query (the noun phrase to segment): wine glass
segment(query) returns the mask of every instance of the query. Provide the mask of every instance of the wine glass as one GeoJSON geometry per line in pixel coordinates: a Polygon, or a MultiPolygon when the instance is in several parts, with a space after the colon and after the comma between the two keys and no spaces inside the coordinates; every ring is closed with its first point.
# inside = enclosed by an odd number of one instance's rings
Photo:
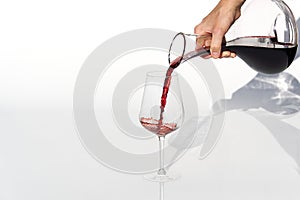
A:
{"type": "Polygon", "coordinates": [[[181,125],[183,121],[183,117],[184,113],[183,105],[177,73],[173,72],[173,73],[168,70],[168,72],[162,71],[155,71],[146,73],[146,78],[142,102],[140,111],[139,118],[141,124],[144,128],[158,136],[159,144],[159,168],[157,173],[144,176],[146,179],[157,182],[166,182],[174,180],[178,177],[177,176],[168,174],[165,168],[164,163],[164,150],[165,136],[178,129],[181,125]]]}

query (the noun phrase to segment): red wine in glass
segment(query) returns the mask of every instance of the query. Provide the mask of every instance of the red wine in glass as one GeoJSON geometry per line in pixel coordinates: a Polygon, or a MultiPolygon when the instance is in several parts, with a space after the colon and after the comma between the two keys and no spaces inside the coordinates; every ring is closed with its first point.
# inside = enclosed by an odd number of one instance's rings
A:
{"type": "Polygon", "coordinates": [[[148,118],[142,117],[140,120],[140,122],[144,128],[145,128],[151,132],[155,133],[159,136],[165,136],[170,133],[176,130],[177,128],[177,124],[175,123],[164,123],[163,124],[162,119],[158,120],[152,118],[148,118]],[[162,122],[159,122],[160,121],[162,122]]]}

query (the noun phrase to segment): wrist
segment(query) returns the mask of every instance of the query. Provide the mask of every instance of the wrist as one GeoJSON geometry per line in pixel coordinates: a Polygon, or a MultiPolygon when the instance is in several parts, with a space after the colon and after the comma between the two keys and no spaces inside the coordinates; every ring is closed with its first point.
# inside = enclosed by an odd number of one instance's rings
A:
{"type": "Polygon", "coordinates": [[[233,6],[233,7],[238,8],[240,9],[243,4],[244,4],[246,0],[220,0],[220,3],[223,4],[233,6]]]}

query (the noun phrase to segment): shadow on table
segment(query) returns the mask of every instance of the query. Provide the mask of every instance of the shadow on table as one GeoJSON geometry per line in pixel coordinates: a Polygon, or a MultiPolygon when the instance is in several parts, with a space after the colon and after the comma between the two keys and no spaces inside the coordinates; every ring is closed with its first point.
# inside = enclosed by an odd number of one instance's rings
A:
{"type": "Polygon", "coordinates": [[[234,92],[231,99],[226,99],[220,100],[214,104],[213,109],[214,113],[218,113],[231,110],[240,110],[259,109],[263,109],[275,115],[280,116],[289,116],[297,113],[300,109],[300,85],[298,80],[294,77],[288,73],[282,72],[282,73],[273,75],[257,74],[251,81],[241,88],[234,92]]]}
{"type": "Polygon", "coordinates": [[[296,115],[300,110],[300,84],[298,80],[290,74],[283,72],[283,73],[272,75],[257,74],[256,77],[243,87],[237,90],[230,99],[221,100],[214,105],[215,113],[233,110],[243,110],[254,117],[270,131],[278,143],[285,151],[289,155],[293,158],[296,163],[300,166],[300,129],[283,121],[283,119],[296,115]]]}
{"type": "MultiPolygon", "coordinates": [[[[300,83],[295,77],[288,73],[283,72],[283,73],[272,75],[258,74],[249,82],[246,85],[234,92],[231,99],[223,99],[216,102],[213,106],[213,115],[209,116],[199,117],[190,120],[181,135],[171,137],[170,144],[181,150],[196,147],[202,146],[205,143],[207,143],[209,130],[213,128],[214,124],[212,122],[215,117],[231,110],[239,110],[244,111],[251,115],[266,127],[272,134],[278,143],[285,151],[289,155],[294,159],[296,163],[300,166],[300,129],[281,120],[298,114],[300,110],[300,83]]],[[[218,137],[214,137],[216,141],[210,142],[210,150],[212,150],[217,141],[218,137]]],[[[216,134],[221,134],[221,131],[216,134]]]]}

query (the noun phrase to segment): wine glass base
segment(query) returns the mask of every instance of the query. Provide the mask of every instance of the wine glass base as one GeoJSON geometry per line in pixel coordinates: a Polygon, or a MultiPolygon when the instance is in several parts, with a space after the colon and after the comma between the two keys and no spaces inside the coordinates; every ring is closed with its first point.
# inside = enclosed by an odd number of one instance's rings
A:
{"type": "Polygon", "coordinates": [[[145,179],[149,181],[155,182],[159,182],[162,183],[174,181],[180,178],[180,175],[179,174],[169,173],[165,175],[160,175],[156,173],[152,174],[148,174],[144,176],[145,179]]]}

